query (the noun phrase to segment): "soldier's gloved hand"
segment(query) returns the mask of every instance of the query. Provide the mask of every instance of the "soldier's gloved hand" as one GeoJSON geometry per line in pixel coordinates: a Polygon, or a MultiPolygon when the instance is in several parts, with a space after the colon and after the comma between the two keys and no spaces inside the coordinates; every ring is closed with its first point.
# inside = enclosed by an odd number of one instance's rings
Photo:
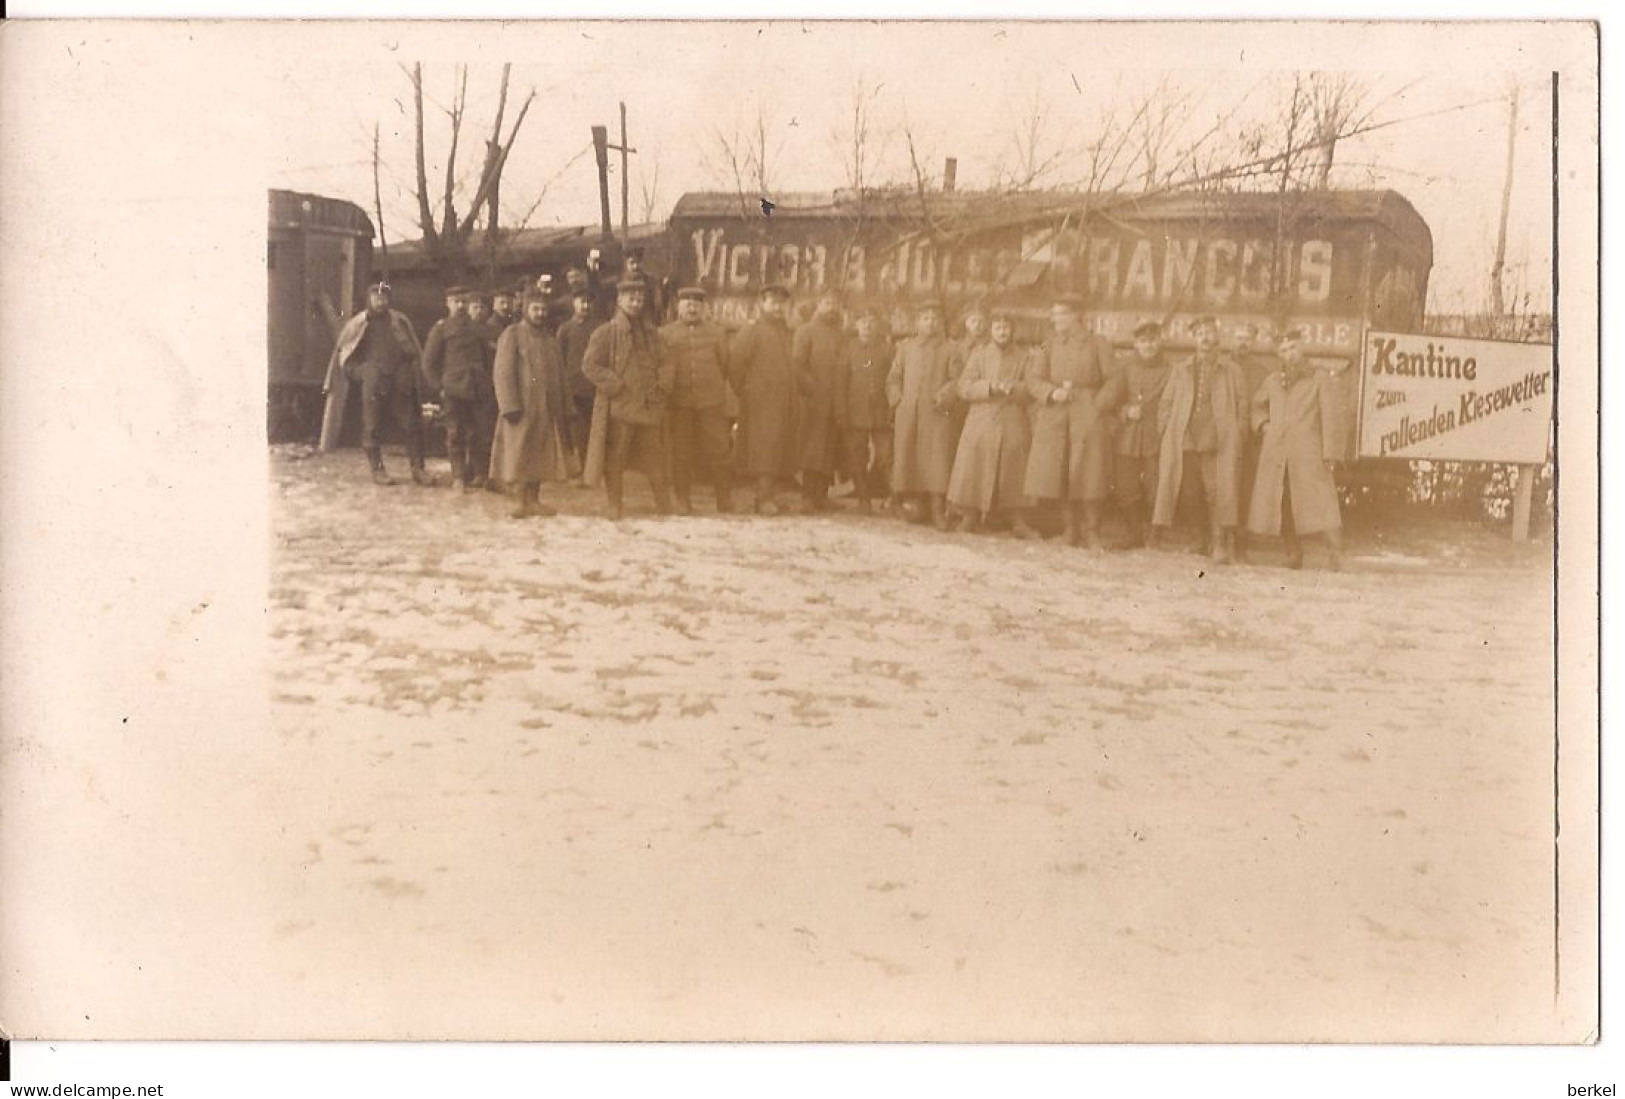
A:
{"type": "Polygon", "coordinates": [[[504,420],[511,424],[518,424],[523,417],[523,410],[512,410],[503,414],[504,420]]]}

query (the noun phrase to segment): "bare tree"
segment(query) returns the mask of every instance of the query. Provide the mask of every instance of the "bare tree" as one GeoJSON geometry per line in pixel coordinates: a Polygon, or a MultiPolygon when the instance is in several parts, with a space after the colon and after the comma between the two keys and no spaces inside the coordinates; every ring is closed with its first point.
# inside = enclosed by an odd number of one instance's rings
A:
{"type": "Polygon", "coordinates": [[[1166,75],[1142,96],[1140,107],[1134,114],[1133,132],[1143,190],[1151,190],[1174,176],[1174,170],[1168,167],[1170,159],[1177,165],[1180,158],[1173,156],[1173,145],[1188,121],[1195,98],[1193,93],[1172,83],[1166,75]]]}
{"type": "Polygon", "coordinates": [[[381,188],[380,171],[381,167],[380,146],[380,124],[375,122],[372,147],[372,162],[374,182],[375,209],[378,221],[378,233],[380,246],[382,271],[387,279],[389,268],[387,239],[381,197],[381,188]]]}
{"type": "Polygon", "coordinates": [[[874,175],[885,156],[887,134],[876,126],[875,115],[881,84],[870,85],[861,75],[853,86],[848,127],[831,131],[831,143],[835,152],[841,156],[847,187],[861,200],[864,191],[875,183],[874,175]]]}
{"type": "MultiPolygon", "coordinates": [[[[501,130],[507,102],[511,69],[511,64],[503,64],[498,103],[493,122],[491,136],[486,142],[485,173],[490,173],[498,160],[502,155],[501,130]]],[[[500,174],[498,172],[489,192],[486,224],[487,234],[494,241],[499,223],[499,202],[500,174]]]]}
{"type": "Polygon", "coordinates": [[[1504,178],[1494,259],[1491,274],[1492,309],[1499,316],[1505,312],[1505,303],[1503,281],[1506,265],[1507,230],[1513,181],[1519,108],[1519,90],[1514,82],[1508,91],[1509,105],[1508,134],[1504,178]]]}
{"type": "Polygon", "coordinates": [[[506,109],[509,66],[504,66],[501,94],[491,143],[467,212],[459,216],[456,203],[457,189],[456,157],[466,110],[468,76],[466,66],[459,66],[455,95],[446,113],[452,126],[441,196],[441,218],[437,226],[428,191],[423,65],[419,63],[403,68],[412,86],[415,130],[415,180],[419,222],[426,248],[443,276],[450,282],[459,279],[471,268],[470,241],[482,207],[490,206],[487,216],[487,241],[497,236],[496,203],[501,177],[516,139],[537,93],[532,89],[518,111],[505,143],[500,141],[502,119],[506,109]]]}
{"type": "Polygon", "coordinates": [[[1029,89],[1011,136],[1012,168],[999,173],[1006,189],[1025,191],[1043,185],[1068,158],[1071,153],[1055,135],[1056,108],[1040,81],[1035,81],[1029,89]]]}
{"type": "Polygon", "coordinates": [[[1311,127],[1317,146],[1312,186],[1322,190],[1328,188],[1338,142],[1343,132],[1364,119],[1365,103],[1371,94],[1369,86],[1346,73],[1317,72],[1310,75],[1307,89],[1311,127]]]}
{"type": "Polygon", "coordinates": [[[658,156],[651,153],[640,159],[640,175],[639,180],[641,204],[641,222],[646,223],[653,222],[660,207],[660,165],[658,156]],[[644,165],[650,170],[645,173],[641,170],[644,165]]]}
{"type": "Polygon", "coordinates": [[[740,200],[742,215],[752,209],[761,198],[768,196],[770,190],[772,153],[768,141],[767,110],[759,100],[755,104],[754,120],[742,124],[736,119],[730,129],[713,128],[711,146],[707,151],[707,161],[713,175],[734,191],[740,200]]]}

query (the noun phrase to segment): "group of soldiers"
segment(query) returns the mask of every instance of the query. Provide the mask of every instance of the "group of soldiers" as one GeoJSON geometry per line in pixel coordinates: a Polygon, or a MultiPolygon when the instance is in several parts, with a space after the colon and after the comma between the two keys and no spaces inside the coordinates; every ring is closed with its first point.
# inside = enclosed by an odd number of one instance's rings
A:
{"type": "Polygon", "coordinates": [[[693,514],[693,484],[711,483],[719,513],[733,512],[735,478],[747,480],[758,515],[780,514],[780,489],[798,483],[803,511],[828,512],[836,478],[848,478],[861,513],[880,505],[943,530],[1010,529],[1018,539],[1039,537],[1040,515],[1058,511],[1066,544],[1100,550],[1102,508],[1114,501],[1133,546],[1157,546],[1186,496],[1202,513],[1201,546],[1217,563],[1245,556],[1248,533],[1283,537],[1291,567],[1302,565],[1302,535],[1323,535],[1333,569],[1341,563],[1341,519],[1332,467],[1341,447],[1340,411],[1330,375],[1305,359],[1300,330],[1284,328],[1272,352],[1251,347],[1258,330],[1244,326],[1228,350],[1211,315],[1193,321],[1194,352],[1174,359],[1164,352],[1159,321],[1136,323],[1132,351],[1122,356],[1085,324],[1081,300],[1064,294],[1052,302],[1049,339],[1032,349],[1015,343],[1016,317],[1002,310],[967,313],[962,337],[949,338],[942,302],[919,304],[911,335],[894,340],[883,312],[868,306],[847,314],[837,293],[821,293],[805,321],[794,325],[786,286],[764,287],[753,319],[732,333],[710,317],[706,291],[692,286],[676,293],[675,318],[661,325],[663,291],[631,260],[613,284],[571,272],[568,318],[558,313],[558,296],[539,286],[490,299],[461,287],[447,292],[447,311],[418,351],[410,322],[391,308],[386,284],[371,287],[368,311],[347,324],[335,350],[330,385],[340,372],[362,384],[364,442],[376,481],[387,484],[377,432],[391,418],[403,424],[414,481],[432,483],[423,466],[417,393],[437,395],[444,411],[453,478],[461,489],[500,484],[516,496],[515,518],[554,514],[539,498],[544,482],[604,483],[612,516],[624,515],[624,475],[634,470],[647,478],[659,513],[693,514]]]}

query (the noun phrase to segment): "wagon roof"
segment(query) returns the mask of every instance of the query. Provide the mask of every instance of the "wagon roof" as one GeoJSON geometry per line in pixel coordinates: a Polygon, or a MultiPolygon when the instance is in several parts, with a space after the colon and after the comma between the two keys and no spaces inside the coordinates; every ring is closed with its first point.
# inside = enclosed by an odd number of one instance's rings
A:
{"type": "MultiPolygon", "coordinates": [[[[1068,190],[1009,193],[962,191],[921,195],[905,188],[865,192],[861,199],[853,192],[794,192],[773,196],[772,218],[795,221],[849,219],[857,215],[880,220],[918,220],[923,214],[954,229],[971,232],[1063,216],[1096,214],[1114,216],[1129,221],[1200,221],[1274,218],[1281,198],[1273,192],[1120,192],[1087,194],[1068,190]]],[[[1361,221],[1377,223],[1431,255],[1431,232],[1409,201],[1393,190],[1290,191],[1286,196],[1295,217],[1324,221],[1361,221]]],[[[730,192],[693,192],[683,195],[674,206],[672,221],[760,217],[759,200],[730,192]]]]}
{"type": "MultiPolygon", "coordinates": [[[[528,228],[500,233],[498,266],[504,267],[575,258],[601,243],[600,226],[594,224],[589,226],[559,226],[528,228]]],[[[389,242],[389,257],[392,268],[401,267],[408,269],[431,263],[424,240],[389,242]]],[[[641,242],[656,238],[665,232],[666,226],[662,221],[629,226],[627,236],[631,242],[641,242]]],[[[483,257],[486,245],[483,231],[477,231],[471,236],[468,246],[469,255],[483,257]]]]}
{"type": "Polygon", "coordinates": [[[362,208],[345,200],[307,193],[273,189],[268,192],[268,222],[271,227],[288,229],[301,228],[317,228],[371,240],[374,234],[373,223],[362,208]]]}

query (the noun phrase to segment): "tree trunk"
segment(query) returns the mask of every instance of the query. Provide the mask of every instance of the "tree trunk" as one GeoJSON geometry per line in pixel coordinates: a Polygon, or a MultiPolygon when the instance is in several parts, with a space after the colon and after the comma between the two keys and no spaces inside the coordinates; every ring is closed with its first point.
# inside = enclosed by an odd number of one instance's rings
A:
{"type": "Polygon", "coordinates": [[[1510,96],[1510,110],[1504,180],[1494,261],[1491,276],[1492,312],[1498,317],[1504,314],[1505,308],[1503,282],[1510,201],[1514,177],[1514,160],[1519,104],[1518,90],[1514,87],[1510,96]]]}

